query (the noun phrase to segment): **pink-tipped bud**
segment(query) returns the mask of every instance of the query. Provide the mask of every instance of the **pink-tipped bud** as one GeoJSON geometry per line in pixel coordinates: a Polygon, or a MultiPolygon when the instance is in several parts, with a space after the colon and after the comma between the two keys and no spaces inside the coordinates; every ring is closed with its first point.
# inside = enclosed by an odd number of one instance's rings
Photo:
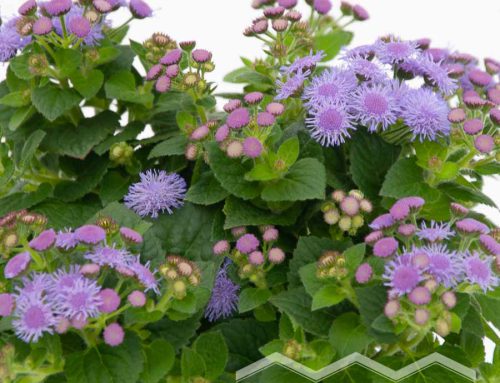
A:
{"type": "Polygon", "coordinates": [[[282,263],[285,259],[285,254],[283,250],[279,248],[276,247],[269,250],[268,257],[269,261],[274,264],[278,264],[282,263]]]}

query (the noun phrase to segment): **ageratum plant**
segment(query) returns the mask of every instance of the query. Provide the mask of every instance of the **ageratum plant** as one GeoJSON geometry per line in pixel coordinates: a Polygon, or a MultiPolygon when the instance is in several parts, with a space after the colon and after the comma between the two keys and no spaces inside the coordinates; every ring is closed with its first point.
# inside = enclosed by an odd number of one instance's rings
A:
{"type": "MultiPolygon", "coordinates": [[[[480,381],[495,382],[500,372],[498,350],[490,363],[485,360],[484,337],[499,345],[500,311],[500,233],[493,223],[473,210],[477,204],[496,205],[482,190],[484,178],[499,174],[500,62],[492,58],[481,60],[467,53],[432,47],[428,38],[410,42],[394,35],[375,38],[373,44],[350,48],[349,24],[370,18],[365,8],[344,2],[335,10],[329,0],[256,0],[251,4],[258,14],[243,34],[263,45],[263,59],[242,58],[243,66],[225,76],[225,81],[242,85],[242,93],[219,94],[210,78],[216,59],[193,41],[178,42],[159,31],[142,43],[125,39],[130,25],[154,15],[145,0],[52,0],[20,2],[19,15],[0,25],[0,59],[8,68],[0,87],[0,381],[5,382],[144,382],[232,382],[237,370],[276,351],[315,370],[356,352],[397,369],[436,351],[476,370],[480,381]],[[131,18],[122,25],[113,25],[113,12],[121,8],[128,8],[131,18]],[[297,6],[309,8],[307,16],[297,6]]],[[[368,371],[344,371],[334,376],[341,381],[379,381],[368,371]]],[[[451,376],[430,368],[416,378],[443,382],[451,376]]],[[[261,381],[290,382],[290,376],[276,374],[261,381]]]]}

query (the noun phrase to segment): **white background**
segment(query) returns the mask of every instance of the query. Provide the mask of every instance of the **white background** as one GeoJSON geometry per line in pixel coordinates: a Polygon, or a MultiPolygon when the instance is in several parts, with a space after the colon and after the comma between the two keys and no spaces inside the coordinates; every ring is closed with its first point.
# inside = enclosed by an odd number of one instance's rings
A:
{"type": "MultiPolygon", "coordinates": [[[[489,57],[500,59],[500,0],[358,0],[370,13],[371,19],[365,22],[351,25],[350,28],[355,34],[353,45],[372,43],[379,36],[391,33],[406,39],[414,39],[426,37],[432,38],[432,45],[470,53],[480,58],[489,57]]],[[[262,56],[260,42],[256,39],[244,37],[241,32],[260,14],[250,6],[250,0],[148,0],[155,11],[155,18],[133,22],[129,36],[136,41],[144,41],[154,32],[165,32],[178,41],[189,40],[197,40],[198,46],[212,51],[217,68],[209,79],[219,83],[219,91],[233,91],[239,89],[233,85],[221,83],[224,74],[240,66],[239,56],[252,58],[262,56]]],[[[485,184],[485,191],[500,207],[500,181],[490,177],[485,184]]],[[[12,0],[0,0],[0,13],[6,19],[15,14],[22,1],[12,0]]],[[[479,206],[477,210],[484,213],[498,225],[500,225],[500,213],[495,209],[479,206]]],[[[112,16],[118,21],[128,18],[127,10],[122,10],[112,16]]],[[[335,0],[331,15],[338,17],[340,0],[335,0]]],[[[306,11],[305,0],[299,0],[301,10],[306,11]]],[[[488,344],[488,359],[491,358],[492,344],[488,344]]],[[[0,68],[0,79],[3,75],[5,68],[0,68]]]]}

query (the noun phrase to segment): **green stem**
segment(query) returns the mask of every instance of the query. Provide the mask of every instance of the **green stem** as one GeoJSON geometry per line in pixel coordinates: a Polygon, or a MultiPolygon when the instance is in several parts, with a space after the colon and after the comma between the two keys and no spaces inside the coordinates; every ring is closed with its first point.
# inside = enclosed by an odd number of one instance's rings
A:
{"type": "Polygon", "coordinates": [[[60,21],[62,29],[64,39],[68,39],[67,38],[68,35],[66,26],[64,16],[60,16],[60,21]]]}

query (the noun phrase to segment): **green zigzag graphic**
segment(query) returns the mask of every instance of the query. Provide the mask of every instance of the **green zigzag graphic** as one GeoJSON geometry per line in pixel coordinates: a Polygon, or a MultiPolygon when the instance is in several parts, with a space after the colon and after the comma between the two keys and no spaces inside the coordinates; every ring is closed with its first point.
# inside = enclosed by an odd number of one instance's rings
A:
{"type": "Polygon", "coordinates": [[[394,370],[364,356],[358,353],[354,353],[339,360],[317,371],[311,369],[279,353],[274,353],[236,372],[236,380],[240,381],[258,373],[273,365],[280,365],[314,382],[318,382],[353,365],[360,365],[377,374],[396,382],[400,381],[420,371],[433,365],[438,365],[445,369],[450,370],[475,383],[476,379],[476,372],[469,368],[453,360],[438,353],[434,353],[406,366],[398,370],[394,370]]]}

